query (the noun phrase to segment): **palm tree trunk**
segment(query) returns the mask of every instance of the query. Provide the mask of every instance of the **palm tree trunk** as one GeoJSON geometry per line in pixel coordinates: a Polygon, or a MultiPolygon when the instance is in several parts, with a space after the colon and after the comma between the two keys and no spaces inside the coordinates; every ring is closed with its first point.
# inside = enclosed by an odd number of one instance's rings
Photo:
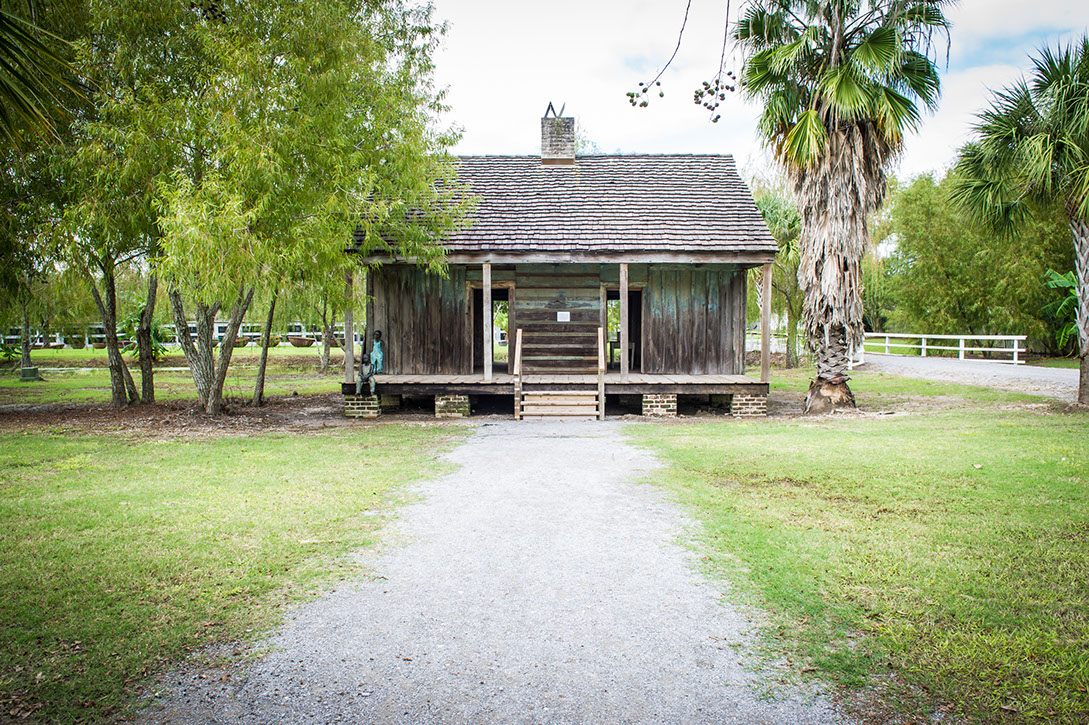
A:
{"type": "Polygon", "coordinates": [[[1089,222],[1082,221],[1071,215],[1070,226],[1074,238],[1078,304],[1076,319],[1078,332],[1080,368],[1077,405],[1089,407],[1089,222]]]}
{"type": "Polygon", "coordinates": [[[802,222],[799,243],[800,256],[798,276],[803,293],[803,316],[807,345],[815,354],[817,370],[805,400],[805,413],[826,413],[840,408],[855,409],[855,400],[847,384],[851,349],[863,341],[863,320],[861,262],[869,236],[867,216],[881,205],[886,189],[883,167],[887,151],[872,127],[860,122],[845,127],[829,129],[826,150],[813,164],[794,172],[795,190],[802,222]]]}

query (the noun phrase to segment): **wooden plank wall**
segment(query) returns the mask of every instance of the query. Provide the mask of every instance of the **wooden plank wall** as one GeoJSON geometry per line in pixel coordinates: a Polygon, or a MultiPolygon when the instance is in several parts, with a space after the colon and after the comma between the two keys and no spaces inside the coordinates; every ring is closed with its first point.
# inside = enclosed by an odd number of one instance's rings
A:
{"type": "MultiPolygon", "coordinates": [[[[643,373],[736,374],[744,373],[744,343],[746,272],[726,265],[631,265],[632,286],[643,290],[641,349],[643,373]]],[[[375,328],[384,331],[385,371],[392,374],[468,374],[472,372],[472,309],[468,283],[480,280],[480,266],[451,265],[448,280],[409,266],[387,265],[370,273],[368,287],[374,299],[368,307],[369,335],[375,328]]],[[[496,281],[514,281],[516,326],[523,328],[523,371],[591,374],[597,369],[597,330],[602,318],[601,285],[615,286],[618,274],[617,264],[591,265],[540,264],[494,269],[496,281]],[[569,311],[571,322],[557,322],[556,312],[569,311]]]]}
{"type": "Polygon", "coordinates": [[[744,271],[724,267],[696,268],[677,265],[651,265],[648,270],[643,300],[644,311],[642,341],[644,373],[723,374],[744,374],[744,331],[746,307],[746,276],[744,271]]]}
{"type": "MultiPolygon", "coordinates": [[[[392,374],[466,374],[472,372],[469,311],[465,270],[464,266],[450,266],[447,280],[412,266],[387,265],[371,272],[370,292],[373,296],[368,319],[372,327],[368,335],[375,329],[383,331],[385,372],[392,374]]],[[[371,344],[369,339],[365,350],[369,352],[371,344]]]]}
{"type": "Polygon", "coordinates": [[[543,372],[589,374],[597,370],[597,331],[601,317],[600,287],[601,283],[600,265],[518,265],[516,269],[516,310],[518,325],[523,331],[523,368],[526,373],[543,372]],[[570,312],[570,322],[557,322],[557,314],[561,311],[570,312]]]}

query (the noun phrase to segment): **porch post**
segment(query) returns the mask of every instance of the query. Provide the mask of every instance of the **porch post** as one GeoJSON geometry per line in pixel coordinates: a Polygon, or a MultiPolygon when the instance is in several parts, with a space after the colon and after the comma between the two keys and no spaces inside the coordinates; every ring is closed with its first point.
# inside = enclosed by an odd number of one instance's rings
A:
{"type": "Polygon", "coordinates": [[[491,276],[491,263],[483,263],[483,335],[484,377],[485,381],[491,381],[493,376],[493,364],[492,299],[491,276]]]}
{"type": "Polygon", "coordinates": [[[629,379],[629,294],[629,271],[627,263],[621,263],[619,275],[620,317],[620,340],[621,358],[620,362],[621,380],[625,382],[629,379]]]}
{"type": "Polygon", "coordinates": [[[353,310],[354,292],[352,271],[345,271],[345,302],[344,325],[344,382],[349,383],[355,382],[354,356],[354,327],[353,310]]]}
{"type": "Polygon", "coordinates": [[[772,264],[765,264],[762,269],[761,321],[761,382],[768,382],[770,377],[770,319],[772,268],[772,264]]]}

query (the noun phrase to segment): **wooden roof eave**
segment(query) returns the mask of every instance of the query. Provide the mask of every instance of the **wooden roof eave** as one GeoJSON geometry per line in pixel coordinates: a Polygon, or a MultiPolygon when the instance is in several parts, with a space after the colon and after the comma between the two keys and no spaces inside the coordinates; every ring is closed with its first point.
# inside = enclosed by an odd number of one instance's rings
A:
{"type": "MultiPolygon", "coordinates": [[[[742,267],[755,267],[774,262],[775,251],[759,250],[733,251],[646,251],[640,250],[595,252],[557,251],[514,252],[498,250],[484,251],[456,251],[446,254],[445,261],[449,264],[617,264],[735,264],[742,267]]],[[[359,258],[360,264],[415,264],[417,260],[413,258],[377,255],[359,258]]]]}

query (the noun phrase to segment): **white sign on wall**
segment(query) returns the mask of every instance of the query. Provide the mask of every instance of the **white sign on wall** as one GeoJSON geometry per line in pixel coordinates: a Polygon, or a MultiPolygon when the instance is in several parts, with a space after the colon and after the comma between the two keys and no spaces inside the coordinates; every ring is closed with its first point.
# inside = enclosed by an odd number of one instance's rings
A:
{"type": "Polygon", "coordinates": [[[570,311],[557,311],[557,322],[570,322],[570,311]]]}

